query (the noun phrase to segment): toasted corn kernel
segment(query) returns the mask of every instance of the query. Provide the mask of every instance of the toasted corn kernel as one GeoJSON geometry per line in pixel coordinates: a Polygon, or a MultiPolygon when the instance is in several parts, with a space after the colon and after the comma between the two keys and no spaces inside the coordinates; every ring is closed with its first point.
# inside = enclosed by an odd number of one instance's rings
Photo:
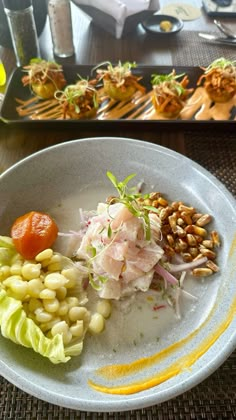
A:
{"type": "Polygon", "coordinates": [[[181,253],[181,249],[179,244],[177,241],[174,247],[175,252],[177,253],[181,253]]]}
{"type": "Polygon", "coordinates": [[[171,206],[173,209],[174,210],[178,210],[179,206],[184,203],[180,202],[172,202],[171,206]]]}
{"type": "Polygon", "coordinates": [[[193,259],[192,255],[189,253],[181,253],[182,257],[185,263],[186,262],[191,262],[193,259]]]}
{"type": "Polygon", "coordinates": [[[186,232],[188,233],[192,233],[198,235],[202,237],[204,237],[208,234],[207,233],[206,229],[203,228],[195,225],[188,225],[185,229],[186,232]]]}
{"type": "Polygon", "coordinates": [[[167,239],[168,243],[172,248],[174,246],[175,242],[173,235],[169,234],[167,234],[167,239]]]}
{"type": "Polygon", "coordinates": [[[209,260],[206,262],[206,266],[212,270],[213,272],[217,272],[219,271],[219,267],[211,260],[209,260]]]}
{"type": "Polygon", "coordinates": [[[199,235],[194,235],[195,238],[197,243],[199,244],[202,243],[203,239],[204,238],[199,235]]]}
{"type": "Polygon", "coordinates": [[[177,219],[175,215],[172,215],[168,217],[168,220],[170,225],[173,232],[174,233],[176,233],[176,229],[177,223],[176,225],[177,219]]]}
{"type": "Polygon", "coordinates": [[[158,200],[153,200],[152,205],[153,206],[156,208],[160,207],[159,206],[158,200]]]}
{"type": "Polygon", "coordinates": [[[163,224],[161,228],[162,232],[162,233],[164,236],[168,234],[169,233],[171,233],[172,229],[171,231],[171,226],[168,224],[163,224]]]}
{"type": "Polygon", "coordinates": [[[192,270],[192,275],[196,277],[205,277],[209,276],[213,274],[213,271],[209,268],[196,268],[192,270]]]}
{"type": "Polygon", "coordinates": [[[219,235],[217,231],[212,231],[210,235],[211,235],[212,240],[214,244],[214,246],[220,247],[219,246],[221,245],[219,235]]]}
{"type": "Polygon", "coordinates": [[[174,250],[171,246],[167,245],[163,245],[165,246],[163,247],[166,254],[166,255],[170,257],[175,255],[175,248],[174,250]]]}
{"type": "Polygon", "coordinates": [[[144,200],[143,204],[146,206],[151,206],[152,205],[152,201],[148,198],[144,200]]]}
{"type": "Polygon", "coordinates": [[[207,248],[211,249],[215,246],[214,245],[212,240],[203,240],[202,243],[203,246],[207,248]]]}
{"type": "Polygon", "coordinates": [[[213,251],[209,249],[203,247],[199,247],[201,248],[199,249],[201,254],[204,256],[205,256],[209,259],[212,260],[216,258],[216,253],[213,251]]]}
{"type": "Polygon", "coordinates": [[[198,219],[199,219],[204,215],[201,213],[195,213],[192,215],[192,219],[193,223],[196,223],[198,219]]]}
{"type": "Polygon", "coordinates": [[[209,221],[210,223],[212,219],[211,215],[207,214],[202,215],[196,222],[196,225],[202,227],[209,223],[209,221]]]}
{"type": "Polygon", "coordinates": [[[187,234],[187,239],[186,237],[188,245],[192,247],[197,245],[197,241],[194,235],[192,234],[187,234]]]}
{"type": "Polygon", "coordinates": [[[161,221],[162,219],[162,221],[167,219],[167,218],[170,214],[171,213],[171,209],[168,207],[163,208],[160,212],[160,216],[159,214],[161,221]]]}
{"type": "Polygon", "coordinates": [[[193,223],[192,220],[191,214],[187,213],[189,212],[184,211],[182,213],[181,211],[181,216],[184,221],[187,225],[191,225],[193,223]]]}
{"type": "Polygon", "coordinates": [[[179,237],[182,238],[186,237],[186,233],[184,229],[180,226],[177,225],[176,228],[176,232],[179,237]]]}
{"type": "Polygon", "coordinates": [[[164,206],[162,207],[167,207],[168,205],[168,201],[162,197],[159,197],[158,200],[159,205],[164,206]]]}
{"type": "Polygon", "coordinates": [[[187,206],[183,204],[180,204],[178,208],[178,210],[182,212],[186,212],[190,214],[191,214],[195,213],[195,209],[192,207],[187,206]]]}
{"type": "Polygon", "coordinates": [[[189,249],[188,249],[190,254],[191,254],[194,259],[199,253],[199,252],[198,248],[194,247],[189,247],[189,249]]]}
{"type": "Polygon", "coordinates": [[[158,192],[152,192],[149,194],[149,198],[152,200],[158,200],[159,196],[160,198],[160,193],[158,192]]]}
{"type": "Polygon", "coordinates": [[[186,225],[185,224],[185,222],[180,216],[177,220],[177,225],[182,226],[186,225]]]}
{"type": "Polygon", "coordinates": [[[178,244],[181,251],[185,251],[188,247],[188,245],[183,239],[179,238],[177,240],[177,244],[178,244]]]}
{"type": "Polygon", "coordinates": [[[203,256],[200,252],[193,260],[194,261],[196,261],[203,258],[203,256]]]}

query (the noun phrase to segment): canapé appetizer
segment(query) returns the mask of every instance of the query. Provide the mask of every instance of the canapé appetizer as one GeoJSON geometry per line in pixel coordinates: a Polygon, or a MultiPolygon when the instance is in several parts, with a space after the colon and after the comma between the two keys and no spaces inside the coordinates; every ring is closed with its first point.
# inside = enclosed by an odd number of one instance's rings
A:
{"type": "Polygon", "coordinates": [[[97,81],[103,81],[104,89],[104,93],[114,100],[121,101],[126,101],[131,99],[135,92],[140,91],[144,93],[146,89],[138,81],[142,79],[132,74],[132,68],[136,67],[135,63],[126,62],[122,64],[119,60],[118,65],[114,66],[109,62],[102,63],[102,64],[98,66],[107,65],[106,69],[95,68],[97,72],[97,81]]]}
{"type": "Polygon", "coordinates": [[[98,94],[96,90],[92,84],[90,84],[88,80],[82,79],[75,84],[68,85],[63,91],[59,91],[55,92],[55,97],[60,103],[62,107],[63,111],[63,118],[80,119],[87,119],[92,118],[96,115],[99,104],[99,99],[98,94]]]}
{"type": "Polygon", "coordinates": [[[184,74],[176,75],[175,70],[173,70],[171,74],[166,75],[162,75],[152,74],[151,82],[153,87],[152,100],[154,107],[158,113],[168,118],[176,118],[184,107],[189,96],[193,91],[193,89],[186,89],[189,82],[188,76],[184,74]],[[181,78],[182,77],[181,81],[176,80],[181,78]]]}
{"type": "Polygon", "coordinates": [[[219,58],[211,63],[207,68],[201,68],[204,70],[204,74],[200,77],[198,81],[198,85],[200,85],[204,79],[203,85],[208,95],[212,101],[220,103],[224,103],[228,101],[233,98],[236,92],[236,60],[234,61],[227,60],[224,58],[219,58]]]}
{"type": "Polygon", "coordinates": [[[61,89],[66,85],[66,81],[63,73],[62,66],[54,62],[48,62],[44,60],[38,59],[32,59],[29,65],[25,66],[23,69],[27,74],[22,77],[22,81],[24,86],[29,85],[32,91],[38,96],[44,99],[49,99],[53,98],[56,90],[61,89]]]}

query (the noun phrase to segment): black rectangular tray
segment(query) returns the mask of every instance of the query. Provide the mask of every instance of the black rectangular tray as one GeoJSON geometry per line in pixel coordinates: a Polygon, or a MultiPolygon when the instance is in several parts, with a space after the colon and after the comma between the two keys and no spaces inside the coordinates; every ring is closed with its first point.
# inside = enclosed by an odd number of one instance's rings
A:
{"type": "MultiPolygon", "coordinates": [[[[16,108],[19,104],[17,103],[16,98],[25,101],[34,97],[28,86],[24,87],[21,80],[24,73],[20,67],[13,72],[8,84],[2,106],[0,115],[4,122],[11,124],[25,124],[30,125],[39,124],[60,125],[77,124],[81,129],[86,127],[90,129],[101,128],[122,128],[127,127],[140,129],[141,127],[152,128],[159,126],[164,128],[173,129],[175,126],[189,128],[199,128],[204,126],[231,127],[235,127],[236,106],[232,110],[230,120],[195,120],[194,118],[186,120],[176,119],[166,119],[162,120],[152,119],[145,120],[139,119],[138,115],[130,118],[128,114],[117,119],[101,119],[98,117],[89,120],[63,119],[31,119],[28,117],[23,117],[18,114],[16,108]]],[[[171,73],[174,67],[176,74],[184,73],[188,75],[190,82],[188,87],[195,87],[199,78],[203,71],[200,67],[169,66],[152,66],[140,65],[131,70],[135,75],[143,77],[140,83],[146,87],[146,91],[150,92],[152,88],[151,83],[151,74],[167,74],[171,73]]],[[[67,64],[62,66],[67,84],[74,84],[78,79],[78,75],[84,78],[90,79],[95,77],[94,65],[71,65],[67,64]]]]}

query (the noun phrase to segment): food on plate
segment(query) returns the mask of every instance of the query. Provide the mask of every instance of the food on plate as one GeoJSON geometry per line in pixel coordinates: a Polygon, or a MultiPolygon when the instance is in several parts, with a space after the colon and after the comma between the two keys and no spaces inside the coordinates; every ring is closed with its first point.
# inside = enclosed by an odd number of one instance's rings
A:
{"type": "Polygon", "coordinates": [[[87,80],[81,78],[76,84],[67,85],[64,91],[60,91],[55,92],[55,98],[58,100],[62,107],[63,113],[63,118],[80,119],[89,119],[95,117],[99,106],[99,99],[97,91],[91,83],[87,80]]]}
{"type": "Polygon", "coordinates": [[[172,30],[173,26],[172,22],[171,22],[167,20],[164,20],[160,22],[160,29],[164,32],[170,32],[172,30]]]}
{"type": "Polygon", "coordinates": [[[135,177],[133,173],[120,182],[109,170],[106,175],[117,191],[117,195],[108,197],[106,202],[99,202],[96,211],[79,210],[81,221],[77,231],[60,232],[52,218],[46,214],[33,211],[17,218],[11,229],[11,237],[0,236],[0,323],[2,334],[16,343],[31,348],[54,363],[64,363],[81,353],[86,334],[99,334],[104,331],[106,322],[112,312],[112,302],[133,298],[137,293],[152,292],[163,302],[160,306],[155,305],[153,309],[164,308],[169,305],[173,308],[177,318],[181,318],[180,296],[196,300],[197,298],[184,288],[188,272],[195,280],[212,275],[219,270],[216,260],[220,239],[216,230],[210,231],[205,227],[212,221],[211,215],[199,213],[196,209],[181,202],[168,202],[159,191],[143,194],[140,190],[141,186],[128,187],[128,183],[135,177]],[[67,256],[54,250],[56,238],[67,243],[68,251],[67,256]],[[92,305],[90,301],[92,292],[92,305]]]}
{"type": "Polygon", "coordinates": [[[108,172],[108,176],[119,193],[118,197],[109,197],[107,203],[99,203],[95,214],[82,212],[82,229],[76,233],[77,239],[80,238],[79,243],[73,254],[79,268],[83,270],[87,267],[90,284],[97,290],[100,297],[108,299],[118,299],[134,294],[137,290],[146,291],[164,278],[166,282],[178,287],[180,279],[173,276],[173,272],[178,272],[180,276],[182,270],[190,270],[194,277],[208,276],[219,270],[215,262],[216,257],[215,246],[220,243],[216,232],[208,233],[205,227],[211,220],[211,216],[198,213],[195,209],[180,202],[170,204],[158,193],[151,193],[147,195],[128,193],[127,184],[133,176],[129,176],[122,182],[118,182],[116,178],[112,173],[108,172]],[[176,260],[178,254],[178,265],[176,260]]]}
{"type": "Polygon", "coordinates": [[[35,258],[37,254],[45,249],[50,247],[55,241],[57,237],[58,232],[58,228],[55,222],[50,215],[40,212],[32,211],[16,219],[12,226],[11,231],[11,236],[13,240],[14,245],[16,249],[24,258],[29,259],[35,258]]]}
{"type": "Polygon", "coordinates": [[[224,103],[228,101],[233,98],[236,92],[236,60],[232,61],[228,60],[224,58],[219,58],[214,61],[206,68],[201,68],[204,70],[204,74],[200,76],[197,84],[200,85],[204,80],[203,85],[208,95],[212,101],[220,103],[224,103]]]}
{"type": "Polygon", "coordinates": [[[188,98],[193,91],[193,89],[187,89],[189,82],[188,76],[184,74],[177,75],[174,69],[170,74],[166,75],[161,75],[153,74],[151,78],[151,82],[153,87],[153,91],[152,98],[153,105],[157,112],[162,115],[169,118],[176,118],[184,107],[188,98]],[[178,81],[179,78],[182,78],[182,80],[178,81]]]}
{"type": "Polygon", "coordinates": [[[94,68],[96,69],[97,73],[97,81],[103,81],[104,89],[104,93],[114,100],[121,101],[125,101],[130,100],[137,91],[144,93],[146,89],[139,82],[143,77],[132,75],[132,69],[136,67],[135,63],[126,62],[122,64],[119,60],[118,64],[113,66],[111,62],[105,62],[94,68]],[[107,65],[106,69],[98,68],[105,65],[107,65]]]}
{"type": "Polygon", "coordinates": [[[28,73],[22,77],[22,81],[24,86],[29,85],[31,89],[35,94],[41,98],[45,99],[49,99],[53,98],[56,90],[61,89],[66,85],[66,81],[63,72],[62,66],[55,62],[51,62],[43,60],[37,58],[31,60],[29,65],[23,67],[23,71],[28,73]]]}

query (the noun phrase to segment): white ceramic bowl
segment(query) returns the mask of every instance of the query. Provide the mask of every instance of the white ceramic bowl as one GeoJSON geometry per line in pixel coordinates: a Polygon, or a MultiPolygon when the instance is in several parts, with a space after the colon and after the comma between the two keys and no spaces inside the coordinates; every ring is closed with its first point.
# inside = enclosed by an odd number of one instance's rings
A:
{"type": "MultiPolygon", "coordinates": [[[[236,324],[235,313],[236,279],[235,269],[236,245],[236,211],[235,200],[222,184],[208,172],[197,164],[180,154],[160,146],[132,139],[118,138],[92,138],[72,141],[57,145],[41,151],[21,161],[2,174],[0,178],[1,234],[9,234],[9,228],[16,217],[33,209],[50,212],[57,222],[61,231],[78,228],[78,207],[95,208],[98,200],[104,200],[107,194],[115,192],[106,176],[106,171],[110,170],[121,180],[131,173],[137,173],[136,182],[144,181],[147,191],[159,190],[172,200],[181,200],[194,206],[204,212],[212,214],[214,218],[213,226],[221,235],[222,243],[218,258],[220,272],[202,282],[190,282],[187,288],[199,297],[197,302],[183,301],[181,305],[182,319],[178,321],[173,315],[159,315],[157,320],[144,306],[141,316],[135,305],[130,313],[121,315],[116,313],[107,323],[105,333],[97,337],[86,340],[82,356],[74,358],[65,365],[53,365],[47,360],[30,350],[16,345],[1,337],[0,369],[3,376],[23,390],[43,400],[74,409],[99,412],[132,410],[153,405],[177,396],[199,383],[221,365],[234,349],[236,344],[236,324]],[[171,364],[178,365],[181,359],[182,366],[179,373],[159,384],[137,393],[126,395],[112,395],[94,390],[88,384],[88,379],[94,378],[96,368],[109,364],[126,363],[152,355],[181,340],[181,345],[144,371],[121,379],[120,386],[142,377],[145,383],[146,376],[157,375],[171,364]],[[187,365],[186,360],[191,361],[189,368],[184,369],[187,365]]],[[[111,383],[107,380],[108,387],[116,384],[115,380],[111,383]]]]}

